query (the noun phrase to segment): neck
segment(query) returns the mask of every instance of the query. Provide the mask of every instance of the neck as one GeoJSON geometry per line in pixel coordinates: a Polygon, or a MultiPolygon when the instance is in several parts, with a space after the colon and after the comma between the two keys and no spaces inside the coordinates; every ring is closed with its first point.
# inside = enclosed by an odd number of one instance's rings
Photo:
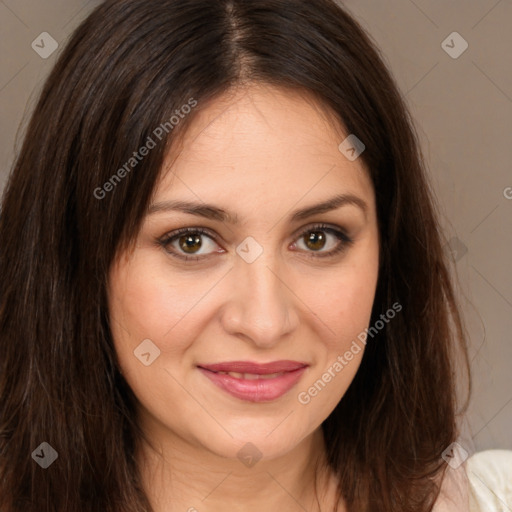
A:
{"type": "Polygon", "coordinates": [[[326,463],[326,453],[322,430],[318,428],[291,451],[270,461],[263,458],[251,467],[245,466],[240,460],[225,458],[209,451],[205,447],[193,444],[166,430],[157,436],[151,436],[153,448],[142,442],[138,456],[144,489],[155,512],[216,512],[225,511],[227,503],[244,512],[258,512],[262,510],[313,511],[328,510],[334,510],[336,481],[326,463]]]}

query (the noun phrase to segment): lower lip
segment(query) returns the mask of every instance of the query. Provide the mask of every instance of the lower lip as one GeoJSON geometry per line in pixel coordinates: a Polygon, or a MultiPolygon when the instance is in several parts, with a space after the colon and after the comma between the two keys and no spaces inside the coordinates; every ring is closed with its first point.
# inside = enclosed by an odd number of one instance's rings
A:
{"type": "Polygon", "coordinates": [[[291,389],[299,380],[307,367],[302,368],[289,372],[277,377],[269,379],[258,379],[252,380],[236,378],[226,374],[222,374],[201,368],[198,369],[217,386],[231,395],[240,399],[253,402],[263,402],[276,400],[282,396],[291,389]]]}

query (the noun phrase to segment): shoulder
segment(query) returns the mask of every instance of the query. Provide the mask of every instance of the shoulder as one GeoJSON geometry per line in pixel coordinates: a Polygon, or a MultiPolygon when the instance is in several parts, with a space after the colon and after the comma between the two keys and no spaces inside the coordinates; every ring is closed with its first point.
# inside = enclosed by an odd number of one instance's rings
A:
{"type": "Polygon", "coordinates": [[[432,512],[501,512],[505,510],[512,510],[512,451],[506,450],[489,450],[476,453],[468,458],[466,462],[455,469],[448,467],[443,479],[440,494],[432,512]]]}

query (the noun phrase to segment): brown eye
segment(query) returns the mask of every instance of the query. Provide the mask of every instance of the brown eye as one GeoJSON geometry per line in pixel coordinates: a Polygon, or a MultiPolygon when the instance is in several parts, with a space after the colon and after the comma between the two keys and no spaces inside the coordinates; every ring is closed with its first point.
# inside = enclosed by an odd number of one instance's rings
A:
{"type": "MultiPolygon", "coordinates": [[[[172,256],[186,260],[193,260],[197,261],[219,253],[225,252],[215,241],[216,236],[203,228],[183,228],[166,235],[156,242],[172,256]]],[[[327,257],[342,253],[355,242],[342,231],[326,225],[317,225],[301,233],[299,239],[294,244],[294,248],[298,248],[308,256],[317,257],[327,257]]]]}
{"type": "Polygon", "coordinates": [[[303,232],[301,236],[294,245],[294,248],[298,248],[308,256],[315,257],[325,257],[334,256],[342,253],[350,247],[355,242],[345,232],[327,225],[319,224],[303,232]]]}
{"type": "Polygon", "coordinates": [[[186,234],[188,235],[181,236],[178,240],[179,245],[181,249],[185,252],[189,254],[193,254],[201,248],[202,244],[201,237],[196,234],[186,234]]]}
{"type": "Polygon", "coordinates": [[[186,259],[190,258],[196,260],[207,257],[218,251],[219,247],[214,240],[214,236],[202,228],[184,228],[168,234],[157,242],[170,254],[179,258],[186,259]]]}
{"type": "Polygon", "coordinates": [[[315,251],[322,249],[325,245],[326,241],[325,233],[321,231],[312,231],[304,235],[303,239],[307,247],[315,251]]]}

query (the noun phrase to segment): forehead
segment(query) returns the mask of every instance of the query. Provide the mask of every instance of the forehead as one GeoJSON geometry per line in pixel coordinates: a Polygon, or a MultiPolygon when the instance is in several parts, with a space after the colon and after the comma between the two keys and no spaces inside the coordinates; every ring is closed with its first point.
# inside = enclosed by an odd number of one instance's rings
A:
{"type": "Polygon", "coordinates": [[[197,115],[166,158],[162,171],[162,176],[154,195],[156,201],[176,196],[198,200],[216,198],[234,199],[259,197],[262,202],[284,201],[283,194],[297,202],[302,196],[323,197],[334,189],[340,192],[364,195],[371,203],[373,192],[370,179],[361,158],[351,162],[339,151],[338,146],[348,135],[332,113],[310,95],[302,91],[258,84],[229,91],[205,105],[199,104],[197,115]]]}

